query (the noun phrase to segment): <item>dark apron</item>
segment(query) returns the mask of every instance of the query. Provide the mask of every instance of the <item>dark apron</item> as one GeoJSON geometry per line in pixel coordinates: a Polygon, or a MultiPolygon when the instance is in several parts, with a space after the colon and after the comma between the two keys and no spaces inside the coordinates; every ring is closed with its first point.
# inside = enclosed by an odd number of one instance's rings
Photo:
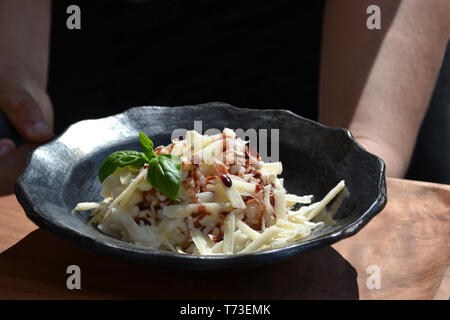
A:
{"type": "Polygon", "coordinates": [[[318,91],[318,79],[323,1],[291,1],[283,0],[261,1],[185,1],[181,0],[135,1],[70,1],[58,0],[53,2],[53,15],[51,54],[48,89],[55,108],[55,129],[57,134],[72,123],[83,119],[102,117],[121,112],[133,106],[144,105],[179,105],[194,104],[212,101],[223,101],[240,107],[261,108],[289,108],[308,118],[317,119],[318,91]],[[67,7],[75,3],[81,7],[81,30],[70,30],[66,29],[67,7]]]}

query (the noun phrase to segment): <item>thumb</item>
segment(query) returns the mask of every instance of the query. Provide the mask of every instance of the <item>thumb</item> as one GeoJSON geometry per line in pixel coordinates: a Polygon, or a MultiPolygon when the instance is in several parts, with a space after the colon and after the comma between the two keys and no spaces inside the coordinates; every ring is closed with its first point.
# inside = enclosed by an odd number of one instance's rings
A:
{"type": "Polygon", "coordinates": [[[0,197],[7,194],[14,193],[14,186],[25,165],[28,154],[37,146],[35,145],[29,144],[25,144],[10,152],[6,156],[0,157],[0,181],[2,182],[0,185],[0,197]]]}
{"type": "Polygon", "coordinates": [[[34,142],[45,142],[51,139],[53,135],[51,129],[46,123],[44,116],[38,103],[27,91],[22,91],[19,93],[11,94],[8,96],[0,99],[0,107],[5,113],[12,124],[20,134],[28,140],[34,142]]]}

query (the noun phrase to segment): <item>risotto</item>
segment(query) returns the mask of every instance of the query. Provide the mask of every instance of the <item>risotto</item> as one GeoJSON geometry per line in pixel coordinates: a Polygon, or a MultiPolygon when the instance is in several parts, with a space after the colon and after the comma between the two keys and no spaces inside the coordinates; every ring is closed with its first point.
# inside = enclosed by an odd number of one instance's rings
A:
{"type": "Polygon", "coordinates": [[[171,144],[154,148],[150,140],[142,133],[141,140],[145,153],[130,152],[126,155],[107,158],[100,173],[103,201],[79,203],[74,210],[93,210],[88,223],[92,225],[105,234],[142,247],[188,254],[206,255],[223,254],[243,254],[283,246],[305,238],[324,222],[311,222],[345,187],[344,181],[340,181],[322,200],[312,203],[313,195],[296,195],[287,193],[283,185],[281,162],[264,163],[258,153],[250,148],[245,141],[238,138],[233,130],[225,128],[221,134],[206,136],[193,131],[187,131],[186,140],[173,140],[171,144]]]}

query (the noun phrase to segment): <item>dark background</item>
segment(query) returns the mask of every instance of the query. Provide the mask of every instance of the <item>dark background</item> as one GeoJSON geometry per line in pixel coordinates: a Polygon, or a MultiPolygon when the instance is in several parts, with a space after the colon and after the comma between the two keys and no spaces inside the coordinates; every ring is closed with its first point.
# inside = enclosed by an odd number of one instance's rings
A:
{"type": "MultiPolygon", "coordinates": [[[[55,131],[59,134],[69,125],[79,120],[102,117],[121,112],[133,106],[146,105],[184,105],[215,101],[223,101],[240,107],[255,108],[285,108],[317,121],[318,91],[321,29],[324,0],[298,1],[281,0],[263,1],[208,1],[204,0],[102,1],[73,1],[53,0],[51,54],[48,91],[55,107],[55,131]],[[66,26],[67,6],[77,4],[81,9],[81,30],[68,30],[66,26]]],[[[414,179],[450,183],[450,86],[450,63],[445,64],[420,134],[408,177],[414,179]]],[[[445,60],[450,61],[450,49],[445,60]]]]}

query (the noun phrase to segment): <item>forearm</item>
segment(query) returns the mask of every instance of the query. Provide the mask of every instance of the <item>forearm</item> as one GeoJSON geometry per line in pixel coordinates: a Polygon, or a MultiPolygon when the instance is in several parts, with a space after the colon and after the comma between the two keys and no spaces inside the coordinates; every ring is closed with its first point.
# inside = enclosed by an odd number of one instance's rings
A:
{"type": "Polygon", "coordinates": [[[357,139],[370,151],[377,154],[386,161],[388,174],[392,176],[403,176],[407,169],[419,128],[431,96],[449,35],[449,12],[450,8],[448,0],[381,0],[329,0],[325,11],[322,49],[319,120],[325,124],[349,128],[357,139]],[[377,4],[381,9],[381,30],[368,30],[365,23],[367,6],[377,4]]]}
{"type": "Polygon", "coordinates": [[[0,0],[0,66],[5,67],[21,68],[28,72],[42,88],[46,88],[49,55],[50,21],[50,10],[51,0],[0,0]]]}

